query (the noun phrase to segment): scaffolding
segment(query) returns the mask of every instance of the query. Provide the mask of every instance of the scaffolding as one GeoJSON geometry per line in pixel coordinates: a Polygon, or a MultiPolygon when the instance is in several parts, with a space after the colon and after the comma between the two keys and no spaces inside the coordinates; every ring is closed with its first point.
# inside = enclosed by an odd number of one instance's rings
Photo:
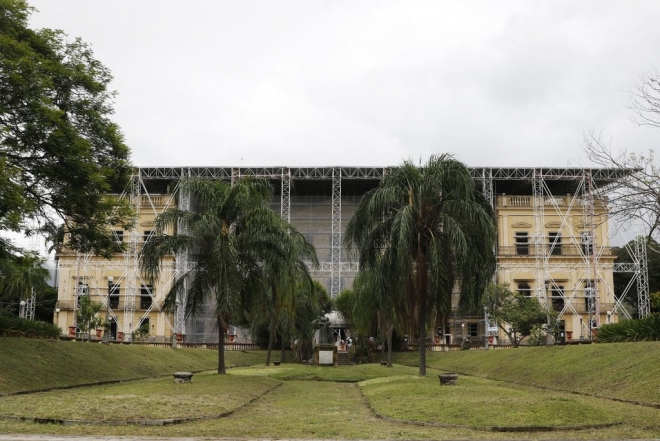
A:
{"type": "MultiPolygon", "coordinates": [[[[596,246],[595,228],[598,223],[595,208],[609,187],[626,175],[625,171],[608,169],[558,168],[470,168],[470,173],[486,197],[497,211],[496,199],[506,193],[530,198],[529,205],[534,217],[534,233],[532,244],[537,251],[532,261],[520,262],[498,258],[497,271],[533,271],[537,280],[553,283],[551,275],[557,271],[578,271],[585,274],[580,282],[593,281],[594,292],[612,292],[614,287],[605,281],[607,272],[628,271],[635,276],[622,296],[618,297],[609,313],[629,314],[622,306],[623,297],[636,286],[640,307],[640,317],[648,314],[648,281],[646,273],[645,248],[642,241],[631,250],[633,264],[613,264],[602,261],[604,247],[596,246]],[[560,218],[560,228],[570,231],[570,242],[561,246],[572,246],[580,258],[579,262],[566,263],[553,258],[553,245],[544,251],[547,238],[543,235],[545,219],[548,215],[560,218]],[[568,217],[580,212],[582,224],[578,235],[568,217]],[[571,198],[563,198],[569,192],[571,198]]],[[[128,198],[135,211],[141,215],[155,216],[171,208],[190,210],[195,208],[189,194],[179,188],[178,183],[183,179],[192,178],[233,181],[245,176],[263,177],[271,182],[275,197],[273,208],[286,220],[291,222],[317,249],[319,264],[312,274],[324,284],[334,298],[343,289],[349,287],[358,271],[358,264],[346,256],[342,243],[343,231],[361,196],[367,191],[376,187],[387,172],[386,168],[366,167],[143,167],[135,169],[130,187],[120,197],[128,198]]],[[[219,337],[209,334],[214,328],[185,317],[186,289],[178,297],[173,323],[161,306],[165,295],[175,279],[182,277],[190,264],[188,255],[181,253],[174,256],[174,269],[165,272],[155,289],[149,289],[139,272],[138,254],[142,240],[149,239],[139,232],[140,226],[128,234],[128,245],[122,255],[106,262],[90,255],[77,254],[74,259],[60,259],[59,268],[76,267],[76,282],[101,279],[111,273],[116,277],[115,284],[125,287],[125,303],[119,307],[110,308],[110,315],[128,337],[153,310],[158,311],[173,334],[196,335],[211,343],[219,337]],[[135,303],[138,292],[152,299],[150,307],[136,317],[135,303]]],[[[575,287],[571,292],[558,292],[564,304],[561,314],[578,315],[584,313],[573,305],[575,299],[586,294],[575,287]]],[[[103,282],[89,288],[107,307],[110,300],[103,282]]],[[[550,298],[539,283],[535,293],[550,308],[550,298]]],[[[594,317],[600,317],[597,295],[593,305],[594,317]]],[[[186,232],[180,224],[177,231],[186,232]]],[[[119,242],[125,237],[116,237],[119,242]]]]}

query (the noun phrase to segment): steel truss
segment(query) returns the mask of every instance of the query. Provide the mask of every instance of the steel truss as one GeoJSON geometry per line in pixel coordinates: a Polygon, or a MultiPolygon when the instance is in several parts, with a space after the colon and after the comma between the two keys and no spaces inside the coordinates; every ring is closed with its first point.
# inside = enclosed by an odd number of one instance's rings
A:
{"type": "MultiPolygon", "coordinates": [[[[494,204],[496,181],[526,181],[532,184],[533,207],[536,231],[533,242],[540,251],[544,244],[543,230],[545,214],[548,210],[561,218],[562,226],[571,232],[571,239],[580,250],[582,243],[577,243],[572,223],[568,222],[568,213],[583,210],[584,225],[594,246],[592,255],[582,255],[580,263],[560,264],[550,261],[551,250],[527,263],[498,263],[498,271],[534,270],[539,281],[550,280],[550,272],[559,270],[584,272],[588,279],[597,281],[597,289],[611,291],[612,287],[602,281],[606,271],[633,271],[640,301],[640,314],[649,310],[643,305],[648,305],[648,282],[646,271],[645,249],[640,243],[631,252],[634,262],[630,264],[609,264],[601,262],[603,247],[596,247],[594,234],[593,197],[599,195],[631,172],[626,170],[569,168],[483,168],[470,168],[471,176],[480,184],[485,197],[494,204]],[[559,206],[547,185],[548,181],[570,181],[578,184],[570,207],[559,206]]],[[[358,271],[358,264],[350,262],[342,262],[342,247],[341,202],[342,180],[381,180],[389,169],[384,167],[136,167],[130,189],[121,196],[129,198],[136,212],[157,214],[175,206],[184,210],[192,209],[190,195],[183,192],[177,186],[172,194],[150,193],[148,183],[161,180],[177,183],[182,179],[195,178],[234,181],[244,176],[263,177],[280,184],[280,215],[290,221],[291,193],[294,181],[313,180],[332,182],[332,218],[331,261],[319,263],[318,271],[331,273],[330,287],[332,297],[340,293],[342,273],[353,275],[358,271]],[[161,198],[160,209],[154,198],[161,198]]],[[[103,262],[91,259],[91,255],[77,255],[75,262],[60,260],[59,267],[76,266],[76,281],[91,279],[94,271],[104,273],[121,271],[121,275],[115,283],[126,285],[126,299],[132,298],[131,307],[124,308],[124,320],[118,324],[129,337],[132,330],[137,328],[153,309],[163,312],[160,306],[171,283],[182,276],[191,264],[187,256],[182,253],[175,256],[175,268],[150,294],[153,306],[135,321],[134,299],[139,286],[146,285],[139,274],[137,256],[140,234],[136,231],[129,234],[129,245],[122,258],[103,262]]],[[[166,324],[173,332],[185,334],[185,308],[178,307],[172,324],[163,313],[166,324]]],[[[569,304],[577,294],[577,289],[570,293],[562,293],[566,305],[562,313],[578,314],[569,304]]],[[[612,312],[627,313],[619,298],[612,312]]],[[[95,287],[104,302],[108,302],[105,287],[95,287]]],[[[185,305],[186,289],[178,299],[179,305],[185,305]]],[[[541,298],[546,297],[539,286],[535,295],[541,298]]],[[[111,310],[111,316],[117,321],[117,314],[111,310]]]]}

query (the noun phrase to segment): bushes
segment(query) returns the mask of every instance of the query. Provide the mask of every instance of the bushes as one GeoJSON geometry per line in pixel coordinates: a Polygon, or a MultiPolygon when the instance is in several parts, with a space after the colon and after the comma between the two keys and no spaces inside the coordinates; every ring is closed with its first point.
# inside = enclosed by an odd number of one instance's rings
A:
{"type": "Polygon", "coordinates": [[[660,340],[660,316],[651,316],[643,319],[629,320],[624,320],[617,323],[604,324],[599,330],[597,336],[597,341],[606,343],[638,341],[655,341],[660,340]]]}
{"type": "Polygon", "coordinates": [[[0,316],[0,336],[9,337],[18,337],[39,338],[58,339],[62,331],[59,327],[51,323],[32,321],[26,319],[14,317],[0,316]]]}

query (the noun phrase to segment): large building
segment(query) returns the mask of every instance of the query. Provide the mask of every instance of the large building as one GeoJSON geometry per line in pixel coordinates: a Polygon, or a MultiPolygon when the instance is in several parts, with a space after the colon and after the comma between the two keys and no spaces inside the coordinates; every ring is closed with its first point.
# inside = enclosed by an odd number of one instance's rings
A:
{"type": "MultiPolygon", "coordinates": [[[[137,228],[131,231],[113,230],[116,240],[126,243],[126,251],[109,260],[94,256],[64,251],[58,254],[58,301],[56,321],[60,327],[75,332],[74,314],[78,295],[89,293],[95,301],[101,302],[110,320],[112,337],[127,340],[139,336],[154,341],[169,341],[174,334],[182,334],[187,342],[218,342],[214,319],[209,314],[186,320],[182,308],[167,312],[162,306],[167,289],[187,264],[187,255],[173,256],[164,262],[161,279],[151,286],[140,274],[137,256],[141,246],[150,237],[155,216],[170,208],[194,209],[194,203],[188,195],[178,191],[178,181],[190,177],[232,181],[245,176],[260,176],[270,180],[275,193],[272,208],[293,224],[316,248],[320,266],[313,274],[335,297],[342,289],[350,287],[358,270],[356,260],[349,258],[342,246],[342,234],[362,195],[377,185],[388,169],[372,167],[273,167],[251,168],[197,167],[144,167],[135,169],[130,188],[116,196],[128,198],[138,215],[137,228]]],[[[638,295],[641,316],[648,314],[648,306],[645,249],[642,242],[633,250],[634,264],[616,264],[610,249],[608,230],[607,191],[628,173],[621,170],[569,168],[471,168],[472,177],[496,210],[498,230],[496,282],[509,284],[512,289],[539,298],[541,304],[559,311],[562,340],[590,339],[601,324],[629,315],[622,304],[624,295],[638,295]],[[632,272],[636,283],[629,292],[614,296],[612,277],[614,271],[632,272]]],[[[469,338],[474,344],[493,340],[505,345],[504,335],[494,330],[483,313],[470,317],[452,313],[452,318],[438,329],[436,340],[450,345],[469,338]]],[[[248,337],[235,330],[226,338],[240,342],[248,337]]]]}

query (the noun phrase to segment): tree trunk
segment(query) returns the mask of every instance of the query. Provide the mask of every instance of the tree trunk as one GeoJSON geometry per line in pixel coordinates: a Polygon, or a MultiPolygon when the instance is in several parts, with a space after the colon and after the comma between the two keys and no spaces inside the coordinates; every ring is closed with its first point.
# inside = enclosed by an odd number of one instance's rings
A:
{"type": "Polygon", "coordinates": [[[380,336],[381,344],[380,359],[381,365],[385,360],[385,350],[386,332],[384,328],[384,326],[382,318],[381,317],[380,330],[380,336]]]}
{"type": "Polygon", "coordinates": [[[387,342],[388,348],[387,363],[387,367],[393,367],[392,360],[392,341],[393,329],[393,325],[390,324],[387,333],[387,342]]]}
{"type": "Polygon", "coordinates": [[[282,333],[281,340],[281,348],[280,361],[281,363],[285,363],[286,347],[285,341],[286,343],[288,340],[288,338],[285,338],[284,333],[282,333]]]}
{"type": "Polygon", "coordinates": [[[419,376],[426,376],[426,350],[425,346],[426,334],[425,326],[426,312],[426,299],[424,298],[421,302],[420,306],[418,324],[419,340],[418,344],[419,354],[419,376]]]}
{"type": "Polygon", "coordinates": [[[223,322],[222,318],[219,315],[217,319],[218,325],[219,338],[218,347],[218,374],[226,374],[225,359],[225,346],[224,337],[226,333],[226,327],[223,322]]]}
{"type": "Polygon", "coordinates": [[[269,339],[267,352],[267,356],[265,364],[265,366],[270,366],[271,356],[272,351],[275,338],[276,330],[276,318],[272,317],[270,322],[269,331],[269,339]]]}

